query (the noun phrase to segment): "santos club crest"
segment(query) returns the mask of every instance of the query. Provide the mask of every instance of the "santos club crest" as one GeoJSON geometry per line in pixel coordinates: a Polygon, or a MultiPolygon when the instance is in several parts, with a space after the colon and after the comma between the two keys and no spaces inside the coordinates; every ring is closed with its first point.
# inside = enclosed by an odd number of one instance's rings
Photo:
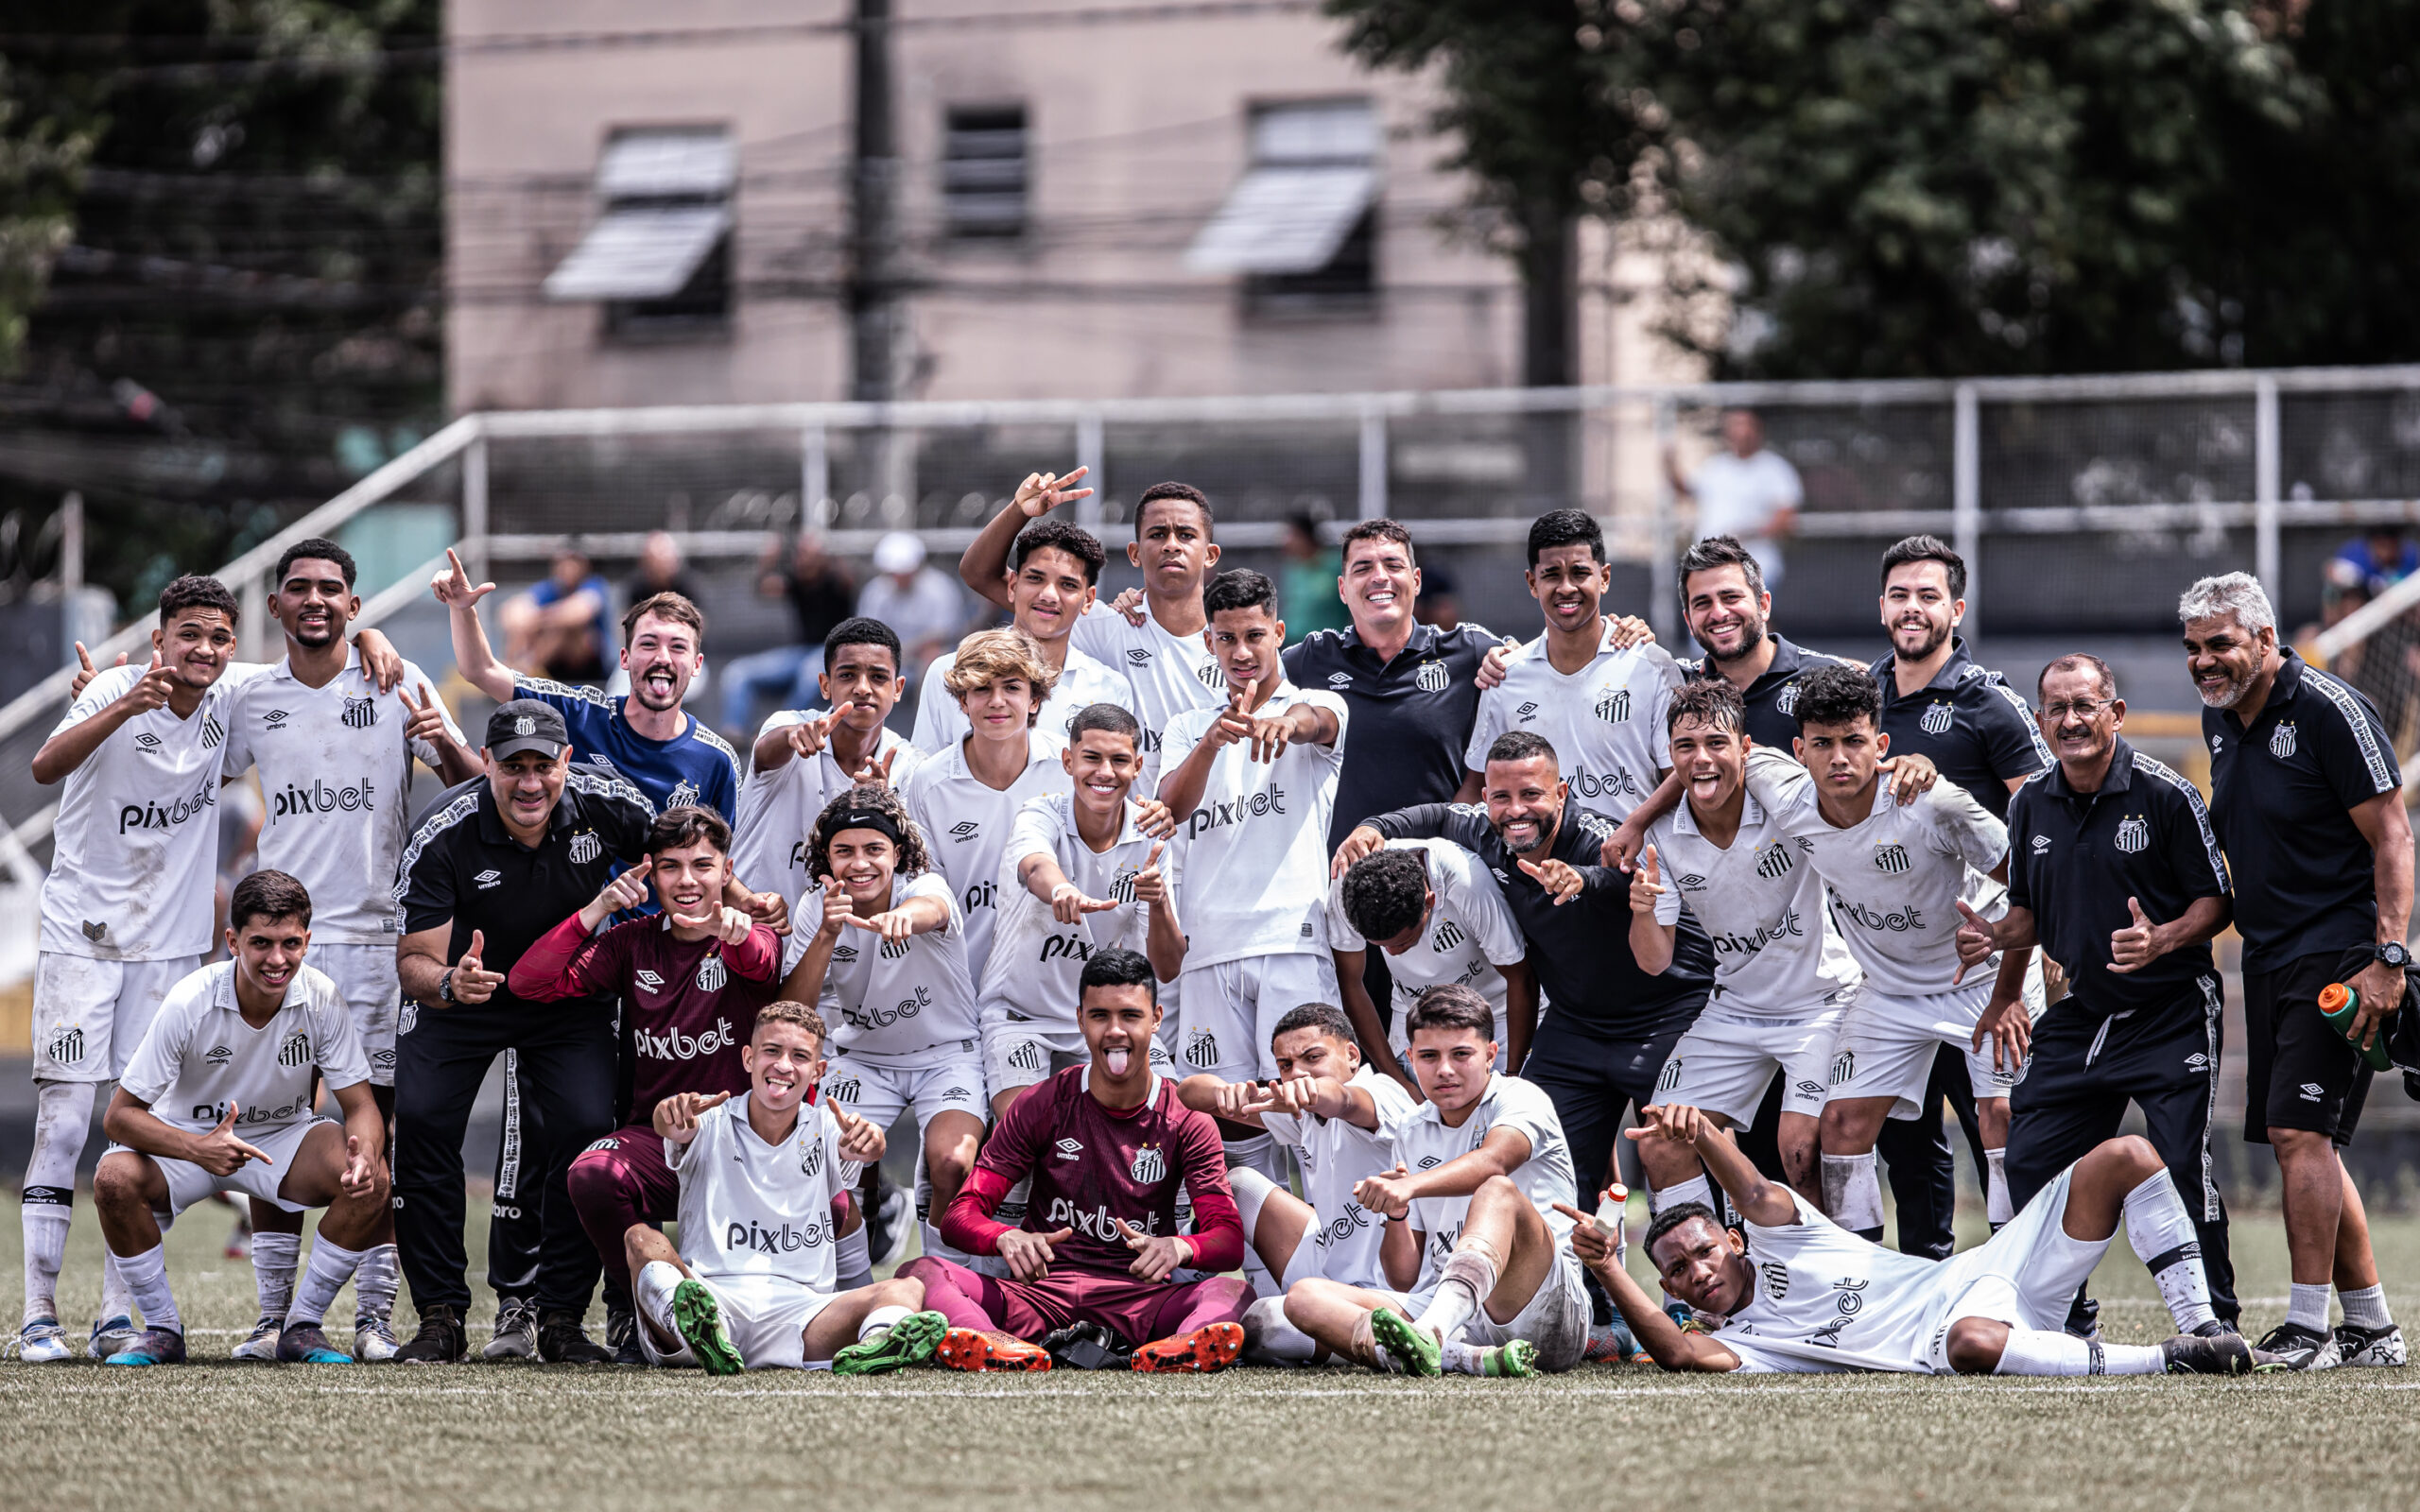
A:
{"type": "Polygon", "coordinates": [[[572,838],[569,847],[570,861],[575,865],[587,865],[598,859],[602,850],[601,841],[594,831],[583,831],[572,838]]]}
{"type": "Polygon", "coordinates": [[[1130,1176],[1136,1183],[1154,1183],[1166,1178],[1167,1167],[1164,1153],[1155,1145],[1146,1145],[1134,1151],[1130,1167],[1130,1176]]]}
{"type": "Polygon", "coordinates": [[[727,983],[727,970],[723,958],[718,953],[707,956],[700,962],[696,978],[699,990],[702,992],[713,992],[720,990],[727,983]]]}
{"type": "Polygon", "coordinates": [[[2280,761],[2294,756],[2297,747],[2296,726],[2289,720],[2278,724],[2273,732],[2269,745],[2273,756],[2280,761]]]}
{"type": "Polygon", "coordinates": [[[1920,721],[1921,727],[1926,732],[1937,735],[1948,732],[1952,725],[1953,711],[1951,705],[1945,702],[1936,701],[1927,707],[1920,721]]]}
{"type": "Polygon", "coordinates": [[[2147,823],[2143,817],[2137,816],[2125,818],[2118,827],[2115,837],[2115,844],[2119,850],[2129,853],[2138,853],[2146,849],[2150,839],[2147,823]]]}
{"type": "Polygon", "coordinates": [[[1449,673],[1445,663],[1438,661],[1430,661],[1423,663],[1418,669],[1416,676],[1417,686],[1424,692],[1434,694],[1445,691],[1449,681],[1449,673]]]}
{"type": "Polygon", "coordinates": [[[1906,846],[1896,843],[1877,844],[1875,852],[1875,864],[1879,871],[1893,875],[1903,874],[1910,870],[1911,863],[1906,846]]]}
{"type": "Polygon", "coordinates": [[[1610,693],[1597,701],[1593,712],[1601,720],[1608,723],[1623,723],[1630,719],[1632,709],[1632,695],[1628,689],[1620,689],[1610,693]]]}
{"type": "Polygon", "coordinates": [[[1779,713],[1786,715],[1793,714],[1799,699],[1799,683],[1793,680],[1783,688],[1776,699],[1775,707],[1779,713]]]}

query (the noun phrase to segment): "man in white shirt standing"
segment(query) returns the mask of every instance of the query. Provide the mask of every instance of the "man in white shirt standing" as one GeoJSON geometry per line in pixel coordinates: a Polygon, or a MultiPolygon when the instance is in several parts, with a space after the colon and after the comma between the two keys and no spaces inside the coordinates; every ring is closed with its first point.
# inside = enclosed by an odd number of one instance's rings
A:
{"type": "MultiPolygon", "coordinates": [[[[1097,538],[1065,520],[1038,521],[1017,536],[1012,568],[994,597],[1011,610],[1013,628],[1032,638],[1056,676],[1037,728],[1049,744],[1063,744],[1075,712],[1099,701],[1130,706],[1134,696],[1126,676],[1070,645],[1072,630],[1094,606],[1105,551],[1097,538]]],[[[929,678],[918,705],[912,741],[920,750],[938,754],[966,735],[970,721],[948,687],[954,655],[943,655],[931,664],[929,678]]]]}
{"type": "Polygon", "coordinates": [[[1668,449],[1665,459],[1668,475],[1677,494],[1694,500],[1698,507],[1697,538],[1730,536],[1741,541],[1757,559],[1767,587],[1779,587],[1785,571],[1780,543],[1790,534],[1805,494],[1798,472],[1784,456],[1765,448],[1760,419],[1753,409],[1734,405],[1721,413],[1722,449],[1703,462],[1693,475],[1683,476],[1675,455],[1668,449]]]}
{"type": "MultiPolygon", "coordinates": [[[[1230,701],[1221,709],[1190,711],[1173,719],[1167,732],[1161,798],[1179,818],[1180,913],[1189,935],[1180,988],[1176,1055],[1186,1068],[1239,1082],[1274,1074],[1269,1047],[1278,1020],[1302,1003],[1336,1003],[1338,991],[1326,936],[1327,835],[1345,745],[1348,709],[1333,692],[1295,688],[1287,679],[1281,654],[1286,632],[1270,580],[1256,572],[1223,573],[1205,589],[1206,639],[1226,675],[1230,701]]],[[[1227,1130],[1227,1158],[1280,1179],[1269,1135],[1227,1130]]]]}

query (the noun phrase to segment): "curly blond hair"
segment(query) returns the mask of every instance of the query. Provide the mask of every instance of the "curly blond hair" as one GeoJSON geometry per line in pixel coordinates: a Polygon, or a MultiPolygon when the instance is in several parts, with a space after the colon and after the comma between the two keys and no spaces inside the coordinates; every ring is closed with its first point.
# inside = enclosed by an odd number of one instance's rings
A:
{"type": "Polygon", "coordinates": [[[1042,706],[1055,687],[1061,673],[1049,665],[1038,642],[1028,633],[1011,627],[975,631],[960,642],[952,666],[941,680],[952,698],[961,703],[971,694],[1004,678],[1017,678],[1026,680],[1033,692],[1028,728],[1037,723],[1042,706]]]}

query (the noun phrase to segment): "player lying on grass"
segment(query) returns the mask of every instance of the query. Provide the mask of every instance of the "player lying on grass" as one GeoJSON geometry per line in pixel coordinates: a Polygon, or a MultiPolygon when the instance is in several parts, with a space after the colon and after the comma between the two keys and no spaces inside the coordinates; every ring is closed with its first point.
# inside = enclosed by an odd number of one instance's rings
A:
{"type": "Polygon", "coordinates": [[[1789,1189],[1759,1175],[1726,1133],[1697,1108],[1676,1105],[1650,1107],[1632,1139],[1669,1141],[1693,1147],[1744,1219],[1744,1232],[1723,1228],[1710,1209],[1694,1203],[1661,1212],[1645,1234],[1646,1251],[1668,1291],[1690,1303],[1711,1332],[1684,1332],[1627,1274],[1610,1238],[1571,1209],[1574,1248],[1603,1284],[1652,1359],[1668,1370],[1819,1373],[1849,1370],[2049,1376],[2169,1373],[2234,1375],[2281,1366],[2214,1318],[2192,1221],[2151,1143],[2132,1135],[2108,1141],[2065,1170],[1983,1245],[1941,1262],[1890,1250],[1843,1229],[1789,1189]],[[2180,1332],[2157,1345],[2118,1345],[2073,1337],[2061,1328],[2077,1287],[2091,1274],[2120,1227],[2154,1279],[2180,1332]]]}
{"type": "Polygon", "coordinates": [[[310,940],[311,902],[303,885],[283,871],[257,871],[236,885],[224,938],[233,959],[203,967],[170,988],[114,1094],[103,1125],[112,1143],[95,1172],[95,1195],[104,1237],[144,1315],[144,1332],[105,1363],[128,1366],[178,1365],[187,1358],[183,1329],[166,1273],[162,1222],[218,1191],[238,1192],[285,1211],[324,1207],[308,1265],[278,1339],[276,1358],[286,1362],[352,1363],[321,1332],[324,1314],[369,1248],[388,1234],[389,1177],[383,1156],[385,1122],[370,1089],[368,1063],[345,1000],[329,978],[302,964],[310,940]],[[344,1114],[341,1127],[314,1112],[315,1079],[324,1080],[344,1114]]]}
{"type": "Polygon", "coordinates": [[[1133,1345],[1137,1371],[1210,1371],[1233,1362],[1243,1345],[1240,1318],[1251,1289],[1238,1278],[1216,1274],[1239,1266],[1246,1249],[1214,1122],[1181,1103],[1176,1086],[1154,1071],[1147,1051],[1162,1022],[1153,970],[1142,954],[1114,947],[1092,954],[1080,979],[1079,1021],[1090,1053],[1087,1064],[1059,1072],[1022,1095],[995,1128],[941,1227],[946,1243],[970,1254],[1000,1257],[1012,1276],[994,1279],[935,1256],[909,1261],[899,1273],[924,1281],[927,1302],[950,1318],[942,1363],[962,1370],[1050,1368],[1050,1356],[1031,1342],[1073,1323],[1096,1323],[1133,1345]],[[1009,1191],[1029,1177],[1032,1190],[1021,1228],[994,1218],[1009,1191]],[[1189,1190],[1195,1227],[1189,1235],[1175,1232],[1179,1189],[1189,1190]],[[1170,1278],[1181,1267],[1214,1273],[1180,1285],[1170,1278]]]}
{"type": "Polygon", "coordinates": [[[649,1224],[633,1224],[625,1236],[644,1353],[657,1366],[700,1366],[716,1376],[753,1369],[829,1366],[841,1374],[880,1374],[928,1359],[947,1326],[941,1314],[919,1311],[925,1288],[913,1279],[894,1279],[836,1294],[836,1198],[855,1183],[860,1164],[880,1160],[886,1143],[883,1129],[815,1096],[825,1068],[823,1021],[806,1005],[779,1000],[760,1009],[743,1057],[750,1089],[740,1096],[682,1092],[659,1102],[652,1119],[678,1183],[680,1249],[649,1224]]]}
{"type": "Polygon", "coordinates": [[[1294,1150],[1309,1202],[1246,1166],[1228,1172],[1244,1229],[1262,1271],[1246,1270],[1263,1294],[1244,1314],[1245,1358],[1253,1364],[1310,1364],[1325,1355],[1318,1341],[1285,1320],[1285,1291],[1299,1280],[1317,1276],[1351,1288],[1387,1289],[1379,1253],[1385,1223],[1354,1199],[1358,1183],[1393,1167],[1393,1137],[1417,1108],[1399,1083],[1363,1061],[1347,1017],[1337,1007],[1312,1003],[1293,1009],[1277,1022],[1270,1046],[1278,1075],[1269,1082],[1229,1083],[1208,1074],[1187,1077],[1177,1089],[1186,1106],[1235,1124],[1265,1130],[1294,1150]]]}
{"type": "Polygon", "coordinates": [[[1570,1226],[1555,1200],[1573,1190],[1572,1163],[1553,1105],[1534,1083],[1494,1072],[1493,1005],[1469,987],[1449,984],[1428,988],[1409,1018],[1409,1060],[1427,1101],[1395,1131],[1392,1169],[1362,1178],[1353,1195],[1361,1208],[1390,1220],[1382,1243],[1383,1287],[1310,1277],[1288,1288],[1284,1310],[1288,1322],[1326,1349],[1378,1369],[1428,1376],[1448,1372],[1498,1377],[1571,1369],[1586,1348],[1592,1314],[1580,1265],[1564,1239],[1570,1226]]]}

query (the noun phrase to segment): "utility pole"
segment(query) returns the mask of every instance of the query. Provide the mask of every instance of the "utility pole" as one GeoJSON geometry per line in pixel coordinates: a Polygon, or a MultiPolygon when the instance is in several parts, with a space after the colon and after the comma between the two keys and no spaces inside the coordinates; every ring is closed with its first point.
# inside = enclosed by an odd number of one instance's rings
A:
{"type": "Polygon", "coordinates": [[[855,0],[856,86],[853,177],[853,238],[847,299],[853,335],[853,398],[861,402],[887,402],[896,398],[898,314],[896,262],[899,164],[893,117],[891,0],[855,0]]]}

